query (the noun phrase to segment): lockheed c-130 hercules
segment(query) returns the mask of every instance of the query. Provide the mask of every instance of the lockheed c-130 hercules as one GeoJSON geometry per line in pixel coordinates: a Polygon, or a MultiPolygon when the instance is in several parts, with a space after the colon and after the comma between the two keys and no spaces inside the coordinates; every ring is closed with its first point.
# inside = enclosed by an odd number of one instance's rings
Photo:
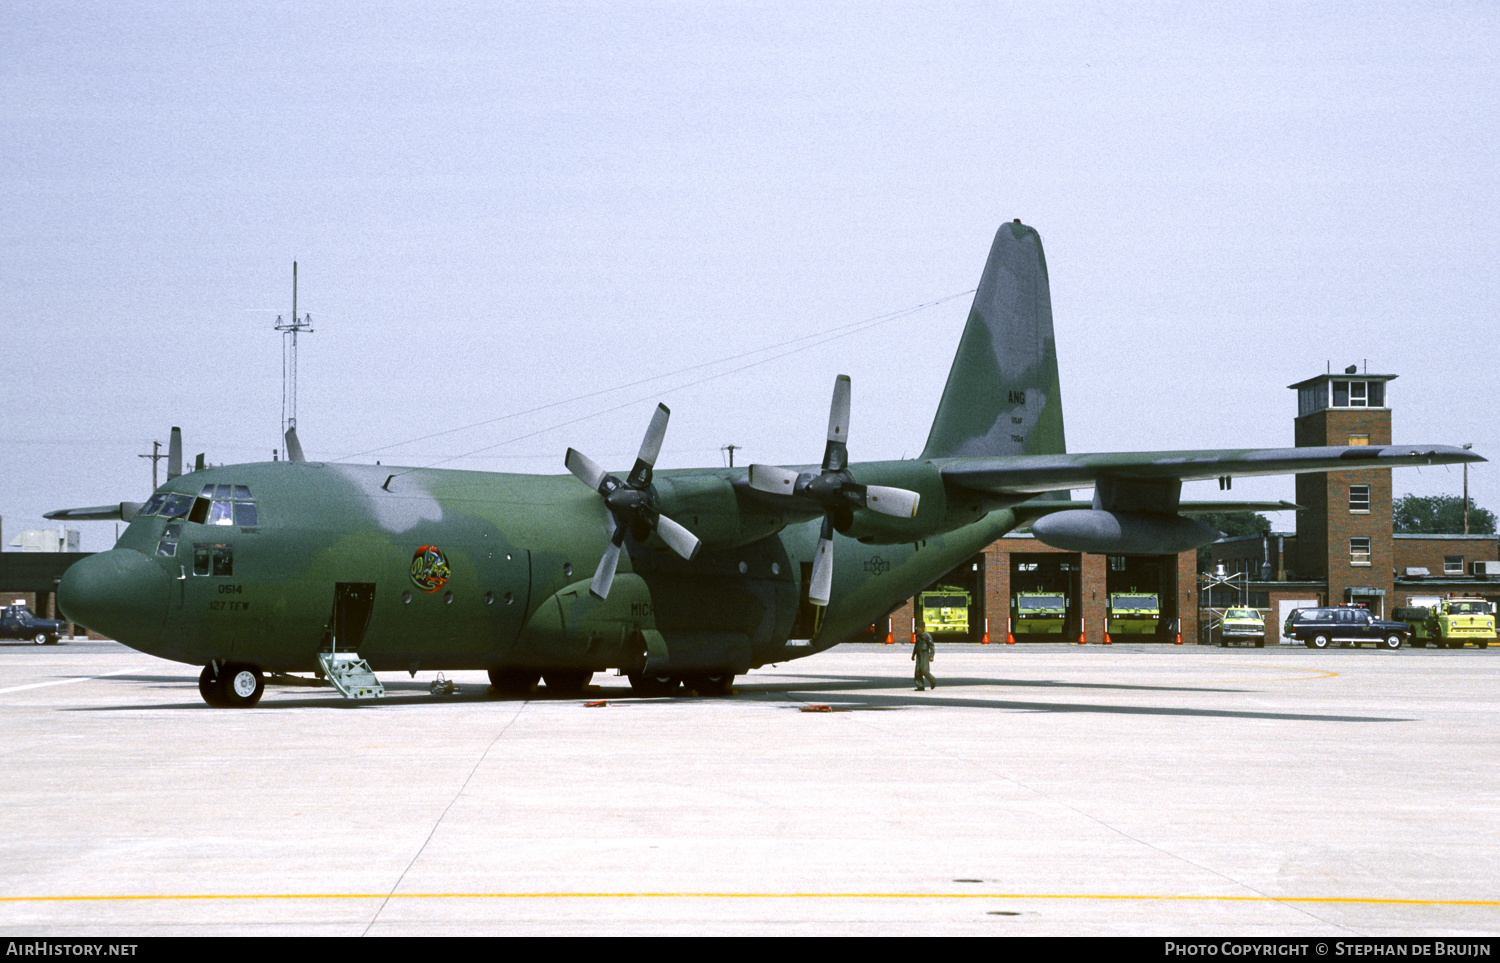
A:
{"type": "Polygon", "coordinates": [[[69,619],[147,653],[203,667],[199,689],[210,706],[251,706],[260,699],[265,682],[332,682],[349,697],[380,692],[374,671],[487,670],[497,692],[528,693],[541,678],[549,689],[577,693],[598,670],[621,669],[643,695],[669,695],[685,684],[702,694],[727,694],[733,677],[763,665],[808,656],[846,640],[1016,526],[1029,524],[1039,540],[1070,551],[1130,555],[1178,553],[1211,542],[1219,533],[1187,515],[1244,506],[1180,500],[1183,481],[1482,461],[1456,446],[1418,445],[1066,454],[1047,271],[1038,234],[1018,221],[1002,225],[995,238],[925,448],[915,460],[849,462],[850,381],[837,378],[821,465],[654,471],[669,412],[658,406],[631,472],[615,476],[572,448],[563,460],[571,475],[540,476],[307,462],[292,430],[286,461],[180,471],[180,445],[174,437],[172,477],[145,503],[59,511],[48,517],[121,518],[131,522],[114,548],[71,566],[59,586],[58,603],[69,619]],[[1067,490],[1092,487],[1092,503],[1068,501],[1067,490]]]}

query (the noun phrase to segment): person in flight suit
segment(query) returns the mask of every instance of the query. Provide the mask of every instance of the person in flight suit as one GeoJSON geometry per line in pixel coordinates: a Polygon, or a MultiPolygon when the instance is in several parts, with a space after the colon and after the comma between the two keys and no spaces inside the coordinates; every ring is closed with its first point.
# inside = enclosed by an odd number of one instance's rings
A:
{"type": "Polygon", "coordinates": [[[927,687],[936,688],[936,682],[930,671],[930,664],[935,654],[935,647],[931,634],[924,630],[917,638],[913,648],[912,659],[915,663],[915,678],[916,686],[915,691],[924,691],[924,681],[927,687]]]}

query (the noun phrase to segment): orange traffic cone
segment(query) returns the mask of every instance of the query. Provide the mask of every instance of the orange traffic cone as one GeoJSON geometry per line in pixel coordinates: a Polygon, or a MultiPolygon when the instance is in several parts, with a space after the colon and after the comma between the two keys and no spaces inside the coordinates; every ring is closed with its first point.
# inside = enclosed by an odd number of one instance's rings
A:
{"type": "Polygon", "coordinates": [[[990,645],[991,643],[989,628],[989,620],[987,616],[984,621],[985,626],[982,641],[982,645],[990,645]]]}
{"type": "Polygon", "coordinates": [[[1106,617],[1103,623],[1104,627],[1103,636],[1104,634],[1103,643],[1105,645],[1112,645],[1112,641],[1108,629],[1108,621],[1106,617]]]}
{"type": "Polygon", "coordinates": [[[1007,622],[1006,645],[1012,645],[1016,644],[1012,629],[1012,620],[1008,617],[1007,622]]]}

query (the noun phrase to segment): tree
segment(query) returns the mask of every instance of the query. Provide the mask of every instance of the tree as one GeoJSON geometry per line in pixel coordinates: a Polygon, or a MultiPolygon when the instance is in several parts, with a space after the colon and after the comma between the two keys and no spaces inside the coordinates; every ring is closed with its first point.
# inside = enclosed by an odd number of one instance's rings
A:
{"type": "MultiPolygon", "coordinates": [[[[1393,506],[1393,531],[1399,534],[1464,534],[1464,499],[1457,495],[1418,496],[1409,494],[1396,499],[1393,506]]],[[[1496,530],[1496,518],[1492,512],[1474,505],[1469,499],[1469,534],[1494,534],[1496,530]]]]}
{"type": "MultiPolygon", "coordinates": [[[[1271,530],[1271,522],[1263,514],[1244,512],[1219,512],[1200,514],[1192,516],[1198,521],[1221,532],[1227,537],[1263,534],[1271,530]]],[[[1211,561],[1212,552],[1209,546],[1199,547],[1197,554],[1198,571],[1206,571],[1211,561]]]]}

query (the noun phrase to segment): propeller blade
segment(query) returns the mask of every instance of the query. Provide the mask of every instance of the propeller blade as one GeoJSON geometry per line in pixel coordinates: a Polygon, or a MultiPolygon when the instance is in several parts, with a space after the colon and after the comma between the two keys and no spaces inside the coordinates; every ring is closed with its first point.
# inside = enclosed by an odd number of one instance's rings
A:
{"type": "Polygon", "coordinates": [[[167,476],[168,481],[179,477],[182,473],[182,436],[180,427],[173,426],[171,430],[169,445],[167,476]]]}
{"type": "Polygon", "coordinates": [[[826,446],[822,467],[824,471],[838,471],[847,467],[847,444],[850,410],[850,378],[846,375],[839,375],[835,382],[833,397],[831,404],[826,446]]]}
{"type": "Polygon", "coordinates": [[[649,424],[635,463],[628,479],[628,485],[633,488],[643,488],[650,484],[651,471],[658,456],[662,445],[670,413],[669,409],[664,405],[659,403],[649,424]]]}
{"type": "Polygon", "coordinates": [[[816,606],[826,606],[830,599],[833,570],[831,527],[831,522],[825,518],[824,527],[824,535],[820,539],[811,572],[809,584],[809,601],[816,606]]]}
{"type": "Polygon", "coordinates": [[[871,485],[865,487],[865,503],[868,508],[894,517],[909,518],[915,517],[918,509],[920,497],[918,493],[898,488],[871,485]]]}
{"type": "Polygon", "coordinates": [[[590,593],[600,600],[606,599],[614,579],[621,551],[624,530],[622,526],[616,533],[620,540],[612,539],[607,545],[593,578],[590,588],[590,593]]]}
{"type": "Polygon", "coordinates": [[[44,518],[51,520],[75,521],[82,520],[113,520],[130,521],[144,504],[136,502],[124,502],[116,504],[94,507],[55,510],[44,514],[44,518]]]}
{"type": "Polygon", "coordinates": [[[851,403],[851,378],[846,375],[839,375],[836,379],[830,413],[827,441],[847,441],[851,403]]]}
{"type": "Polygon", "coordinates": [[[776,466],[753,464],[749,468],[748,484],[751,488],[758,491],[775,494],[791,495],[794,491],[794,486],[798,476],[797,472],[776,466]]]}
{"type": "Polygon", "coordinates": [[[608,473],[585,455],[570,447],[567,451],[565,458],[565,465],[570,472],[581,481],[592,489],[599,491],[608,473]]]}
{"type": "Polygon", "coordinates": [[[670,410],[663,404],[659,403],[649,424],[638,455],[638,459],[654,466],[663,442],[670,414],[670,410]]]}
{"type": "Polygon", "coordinates": [[[671,549],[689,562],[693,559],[701,546],[701,541],[687,529],[664,515],[658,515],[656,526],[657,533],[671,549]]]}
{"type": "Polygon", "coordinates": [[[294,462],[305,462],[305,457],[297,435],[295,426],[290,426],[285,433],[285,443],[287,460],[294,462]]]}

